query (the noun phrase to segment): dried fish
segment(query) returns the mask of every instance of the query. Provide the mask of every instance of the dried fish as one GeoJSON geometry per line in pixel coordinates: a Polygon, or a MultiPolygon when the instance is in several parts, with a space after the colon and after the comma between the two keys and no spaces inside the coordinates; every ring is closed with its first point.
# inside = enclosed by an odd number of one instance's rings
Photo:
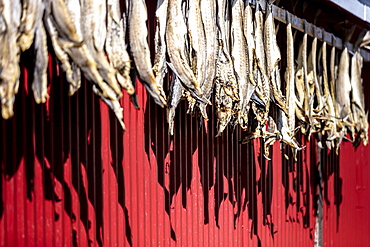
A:
{"type": "Polygon", "coordinates": [[[287,25],[286,29],[287,35],[287,65],[285,74],[286,88],[286,95],[288,110],[288,125],[291,130],[295,130],[295,107],[297,99],[296,100],[295,90],[295,86],[294,79],[295,81],[294,60],[294,43],[291,24],[290,21],[287,25]]]}
{"type": "Polygon", "coordinates": [[[35,30],[37,23],[38,22],[42,21],[42,15],[39,15],[40,12],[43,13],[43,9],[44,9],[43,5],[42,0],[23,0],[22,3],[22,14],[21,21],[19,29],[19,32],[18,43],[22,51],[29,49],[32,44],[34,40],[35,30]]]}
{"type": "Polygon", "coordinates": [[[363,63],[362,57],[359,53],[359,51],[356,51],[351,60],[351,82],[352,92],[351,90],[352,98],[352,110],[354,123],[356,130],[358,134],[354,143],[355,146],[359,145],[359,142],[362,141],[365,146],[368,144],[368,126],[367,115],[365,112],[365,102],[361,74],[363,63]]]}
{"type": "Polygon", "coordinates": [[[0,34],[0,51],[1,55],[0,62],[0,97],[2,109],[2,115],[5,120],[14,115],[13,107],[15,99],[15,94],[17,94],[19,85],[20,70],[19,66],[20,56],[20,48],[17,42],[18,32],[20,24],[22,8],[20,0],[8,1],[0,0],[0,12],[4,25],[0,34]]]}
{"type": "MultiPolygon", "coordinates": [[[[296,130],[289,125],[289,119],[281,108],[277,108],[277,112],[274,112],[273,116],[269,116],[269,124],[267,133],[264,136],[264,144],[265,156],[269,156],[269,145],[272,145],[277,139],[291,146],[294,150],[294,151],[303,149],[294,137],[295,131],[296,130]]],[[[279,74],[276,74],[276,86],[280,89],[281,83],[279,74]]],[[[292,71],[290,71],[290,75],[293,75],[292,71]]],[[[291,85],[291,82],[286,84],[291,85]]],[[[291,56],[288,60],[289,60],[293,57],[291,56]]],[[[290,88],[287,89],[290,91],[290,88]]],[[[289,56],[290,55],[288,51],[289,56]]],[[[294,111],[293,114],[294,117],[294,111]]]]}
{"type": "Polygon", "coordinates": [[[309,87],[307,77],[307,33],[305,33],[303,37],[302,43],[299,49],[298,60],[298,64],[297,71],[295,77],[295,83],[296,91],[298,94],[298,100],[296,106],[296,115],[299,120],[303,122],[306,126],[301,125],[301,130],[303,134],[309,133],[312,120],[312,112],[310,107],[309,92],[309,87]]]}
{"type": "Polygon", "coordinates": [[[189,91],[192,97],[199,101],[206,103],[210,103],[209,100],[204,98],[199,84],[190,66],[186,52],[185,46],[187,33],[187,28],[181,6],[182,0],[170,0],[168,7],[166,31],[166,36],[167,52],[174,71],[181,81],[185,89],[189,91]]]}
{"type": "Polygon", "coordinates": [[[166,97],[161,86],[157,84],[153,71],[150,59],[150,52],[149,47],[147,41],[147,35],[148,33],[146,25],[147,17],[147,11],[146,6],[144,0],[131,0],[129,6],[129,36],[130,46],[133,57],[137,71],[138,71],[139,77],[150,94],[153,98],[156,103],[162,107],[166,105],[166,97]]]}
{"type": "Polygon", "coordinates": [[[187,20],[190,49],[189,53],[191,57],[190,58],[191,67],[198,82],[201,86],[203,84],[204,80],[206,64],[206,45],[205,32],[203,24],[201,17],[200,4],[201,0],[187,0],[189,8],[188,11],[188,16],[187,20]]]}
{"type": "Polygon", "coordinates": [[[35,40],[35,51],[36,55],[35,60],[35,67],[34,69],[32,86],[34,96],[36,103],[45,103],[47,98],[49,97],[47,90],[47,76],[48,58],[47,39],[46,32],[41,22],[36,29],[35,36],[34,34],[35,40]]]}
{"type": "MultiPolygon", "coordinates": [[[[206,45],[205,32],[201,14],[200,6],[201,0],[187,0],[189,8],[187,12],[188,16],[187,20],[189,43],[190,47],[188,53],[190,56],[190,64],[194,74],[200,86],[202,86],[204,83],[206,64],[206,45]]],[[[188,101],[188,113],[193,114],[195,109],[196,100],[195,100],[190,95],[186,97],[188,101]]]]}
{"type": "Polygon", "coordinates": [[[153,69],[154,74],[156,79],[156,83],[163,89],[163,80],[167,72],[166,55],[166,42],[165,37],[167,16],[168,4],[168,0],[157,0],[157,8],[155,14],[156,27],[154,39],[155,43],[155,55],[153,69]]]}
{"type": "Polygon", "coordinates": [[[275,27],[274,21],[272,13],[272,4],[270,3],[266,5],[267,13],[266,19],[264,25],[264,44],[266,55],[266,73],[269,79],[270,87],[270,96],[273,101],[283,110],[286,115],[288,115],[288,112],[285,98],[280,90],[279,86],[277,85],[277,81],[276,77],[279,72],[278,63],[281,59],[280,49],[277,44],[276,38],[275,27]]]}
{"type": "MultiPolygon", "coordinates": [[[[263,32],[264,20],[259,1],[256,2],[255,23],[255,54],[254,58],[255,60],[254,71],[255,79],[257,83],[256,92],[260,92],[258,96],[265,104],[265,109],[267,113],[269,108],[270,102],[270,90],[269,79],[267,75],[267,71],[265,51],[264,44],[263,36],[263,32]]],[[[264,125],[264,123],[261,124],[264,125]]]]}
{"type": "MultiPolygon", "coordinates": [[[[210,99],[214,86],[214,81],[216,73],[216,64],[218,49],[218,37],[216,18],[216,0],[201,0],[201,14],[205,32],[206,48],[206,57],[207,65],[205,68],[204,82],[200,85],[203,95],[206,99],[210,99]]],[[[207,114],[206,109],[207,104],[200,102],[198,106],[203,118],[207,120],[208,118],[207,114]]]]}
{"type": "Polygon", "coordinates": [[[345,47],[341,55],[338,70],[338,77],[335,90],[336,96],[336,100],[338,108],[339,116],[345,123],[345,124],[351,131],[352,135],[354,135],[353,118],[351,107],[350,95],[351,93],[351,84],[349,72],[349,65],[350,65],[348,52],[348,48],[345,47]]]}
{"type": "Polygon", "coordinates": [[[123,76],[124,82],[124,88],[134,89],[130,76],[131,63],[129,55],[127,51],[126,38],[126,34],[125,30],[126,26],[125,15],[121,18],[120,8],[120,4],[119,0],[108,0],[107,5],[107,29],[106,34],[105,49],[107,53],[109,60],[110,64],[123,76]]]}
{"type": "Polygon", "coordinates": [[[169,125],[169,134],[173,136],[174,128],[174,120],[176,112],[176,109],[182,98],[184,91],[184,89],[181,84],[180,79],[176,76],[175,72],[172,76],[171,85],[170,84],[169,100],[167,104],[168,105],[167,112],[167,121],[169,125]]]}
{"type": "MultiPolygon", "coordinates": [[[[47,7],[46,10],[44,24],[51,39],[53,47],[58,59],[62,59],[62,68],[66,69],[66,65],[69,66],[71,79],[74,75],[71,64],[69,62],[69,56],[73,61],[82,71],[86,78],[94,83],[93,90],[114,112],[123,129],[125,129],[125,126],[123,122],[123,118],[122,109],[119,104],[119,97],[107,83],[103,79],[98,70],[98,66],[85,43],[77,45],[71,45],[71,42],[60,38],[59,33],[50,16],[50,12],[47,7]]],[[[80,23],[75,22],[77,33],[83,34],[82,30],[79,30],[79,27],[84,28],[80,23]]],[[[78,0],[69,0],[72,1],[76,1],[72,4],[66,6],[73,6],[73,4],[78,5],[78,0]]],[[[77,12],[76,15],[71,14],[71,16],[78,17],[77,12]]],[[[81,2],[82,4],[86,4],[86,2],[81,2]]],[[[81,5],[81,7],[87,7],[85,6],[81,5]]],[[[73,11],[69,12],[73,14],[73,11]]]]}
{"type": "Polygon", "coordinates": [[[257,86],[257,82],[255,82],[254,72],[255,52],[254,30],[253,21],[253,15],[251,6],[249,5],[249,1],[247,1],[244,10],[243,22],[244,36],[246,40],[248,52],[247,51],[248,57],[248,73],[250,82],[255,86],[257,86]]]}
{"type": "MultiPolygon", "coordinates": [[[[65,1],[61,0],[47,0],[50,10],[50,15],[49,17],[52,21],[58,31],[58,34],[61,39],[67,40],[76,44],[81,44],[83,41],[82,36],[78,32],[75,20],[70,17],[70,10],[74,9],[69,8],[65,1]]],[[[81,12],[85,15],[89,14],[88,13],[81,12]]],[[[76,1],[73,3],[77,3],[76,1]]],[[[76,9],[79,10],[79,8],[76,9]]]]}
{"type": "Polygon", "coordinates": [[[243,2],[242,0],[236,0],[232,6],[231,37],[231,55],[234,67],[235,75],[238,84],[239,94],[240,99],[239,103],[238,122],[242,129],[248,129],[248,107],[247,107],[255,87],[250,83],[248,71],[249,67],[247,43],[246,42],[243,31],[243,17],[244,13],[243,2]]]}
{"type": "MultiPolygon", "coordinates": [[[[53,14],[56,15],[51,8],[51,1],[46,2],[44,24],[47,31],[50,37],[55,54],[57,58],[61,63],[61,68],[65,71],[67,80],[69,84],[69,95],[73,95],[79,88],[81,84],[81,79],[79,75],[79,69],[70,59],[66,51],[68,47],[75,46],[79,46],[78,42],[80,42],[83,40],[80,26],[80,14],[81,14],[79,2],[71,0],[66,3],[60,2],[65,10],[66,11],[61,12],[67,15],[63,18],[71,19],[68,21],[69,25],[75,25],[70,29],[72,39],[65,39],[59,35],[61,33],[65,33],[69,30],[58,30],[53,17],[53,14]],[[74,41],[77,39],[79,41],[74,41]],[[75,37],[75,40],[72,38],[75,37]]],[[[68,38],[70,36],[64,35],[68,38]]]]}
{"type": "Polygon", "coordinates": [[[129,94],[134,94],[134,89],[130,87],[133,85],[126,84],[126,82],[119,72],[112,67],[109,63],[104,50],[104,45],[106,34],[106,26],[105,22],[106,18],[106,2],[102,0],[98,1],[90,0],[81,0],[81,11],[84,15],[81,15],[81,24],[82,34],[87,48],[95,62],[98,69],[99,73],[109,87],[111,87],[119,99],[122,95],[122,91],[121,87],[125,88],[129,94]]]}
{"type": "Polygon", "coordinates": [[[331,97],[333,101],[333,106],[335,114],[336,123],[335,128],[332,135],[328,136],[327,140],[327,146],[330,143],[333,149],[334,147],[336,151],[336,153],[338,153],[340,145],[347,132],[342,120],[340,117],[339,112],[336,95],[336,91],[338,75],[338,66],[336,63],[336,57],[335,40],[333,40],[334,45],[332,46],[330,58],[330,91],[331,97]]]}
{"type": "Polygon", "coordinates": [[[309,134],[309,136],[311,132],[317,132],[321,127],[320,123],[318,122],[316,118],[314,118],[315,113],[317,114],[315,115],[320,115],[323,108],[323,101],[321,89],[318,82],[317,75],[316,63],[317,45],[317,37],[314,37],[310,54],[309,54],[307,66],[307,80],[309,88],[308,92],[309,106],[310,112],[309,116],[312,116],[311,121],[311,126],[309,134]],[[314,109],[314,100],[316,97],[317,105],[316,109],[314,109]]]}
{"type": "Polygon", "coordinates": [[[335,139],[337,134],[337,119],[335,114],[334,103],[332,96],[330,92],[330,88],[328,79],[327,58],[327,54],[326,43],[324,41],[320,51],[320,55],[322,64],[322,78],[324,91],[323,92],[323,97],[324,101],[323,103],[323,107],[324,126],[322,135],[325,131],[328,137],[326,143],[326,145],[329,149],[334,148],[335,144],[331,139],[335,139]]]}
{"type": "Polygon", "coordinates": [[[220,136],[221,134],[232,119],[236,117],[239,110],[239,89],[234,72],[234,68],[227,44],[229,38],[227,28],[228,23],[226,22],[228,10],[228,6],[225,0],[218,0],[218,5],[220,8],[225,10],[225,12],[221,11],[217,11],[217,22],[219,29],[219,35],[218,53],[216,65],[215,90],[216,115],[217,119],[217,126],[218,132],[216,136],[220,136]]]}

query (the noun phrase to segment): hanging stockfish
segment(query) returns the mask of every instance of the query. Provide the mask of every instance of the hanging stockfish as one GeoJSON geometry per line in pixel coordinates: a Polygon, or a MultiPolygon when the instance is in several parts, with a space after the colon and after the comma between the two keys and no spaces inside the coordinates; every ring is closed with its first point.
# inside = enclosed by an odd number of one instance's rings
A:
{"type": "MultiPolygon", "coordinates": [[[[234,73],[234,69],[228,46],[229,34],[229,6],[225,0],[218,0],[219,11],[217,13],[217,22],[219,29],[219,35],[218,53],[216,65],[215,90],[216,115],[217,119],[217,136],[220,136],[233,117],[235,120],[239,109],[239,96],[237,80],[234,73]]],[[[236,125],[236,119],[235,121],[234,126],[236,125]]]]}
{"type": "Polygon", "coordinates": [[[17,41],[19,26],[20,26],[22,10],[21,2],[17,0],[8,1],[0,0],[0,52],[1,56],[0,61],[0,97],[2,109],[2,117],[5,119],[12,117],[14,113],[13,108],[15,97],[18,91],[20,72],[19,64],[20,60],[20,48],[17,41]]]}

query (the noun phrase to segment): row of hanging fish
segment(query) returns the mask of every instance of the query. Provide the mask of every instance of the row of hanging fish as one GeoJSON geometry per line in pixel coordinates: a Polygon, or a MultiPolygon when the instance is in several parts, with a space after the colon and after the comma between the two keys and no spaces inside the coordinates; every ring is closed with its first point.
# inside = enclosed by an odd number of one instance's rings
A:
{"type": "Polygon", "coordinates": [[[261,137],[264,139],[265,154],[268,155],[269,146],[279,140],[289,145],[295,150],[303,149],[295,137],[299,130],[310,139],[312,133],[318,134],[319,146],[323,146],[322,139],[328,147],[338,149],[343,139],[347,139],[358,145],[361,139],[366,146],[368,125],[365,109],[361,75],[362,65],[362,58],[358,51],[350,60],[347,48],[344,48],[338,65],[336,55],[336,48],[332,48],[329,63],[325,41],[318,52],[318,39],[314,38],[308,55],[307,40],[307,33],[304,34],[299,51],[295,55],[291,20],[286,27],[286,65],[283,83],[279,66],[282,56],[276,40],[277,33],[272,12],[272,0],[267,4],[265,13],[257,0],[254,10],[248,1],[238,0],[229,1],[223,0],[162,0],[157,3],[155,44],[156,50],[154,69],[161,85],[167,71],[166,66],[173,72],[168,97],[167,119],[170,133],[173,134],[175,110],[182,98],[188,102],[188,112],[208,120],[207,109],[213,92],[217,122],[217,136],[221,135],[228,124],[233,128],[238,125],[247,132],[242,144],[261,137]],[[351,137],[346,136],[348,131],[351,137]]]}
{"type": "Polygon", "coordinates": [[[166,105],[166,97],[161,87],[156,82],[151,63],[149,47],[147,41],[147,30],[146,21],[147,15],[146,6],[144,1],[129,0],[125,2],[124,11],[121,11],[120,0],[0,0],[0,47],[1,51],[0,78],[0,95],[3,118],[7,119],[14,114],[13,109],[14,101],[19,87],[20,69],[19,65],[21,52],[31,49],[35,55],[32,88],[36,103],[44,103],[49,96],[47,86],[48,47],[47,37],[49,37],[55,55],[65,73],[69,86],[69,95],[73,95],[81,86],[81,75],[93,83],[93,91],[112,109],[124,129],[122,109],[119,102],[124,88],[132,98],[135,106],[138,107],[135,95],[135,89],[130,76],[131,62],[135,64],[141,81],[158,104],[162,106],[166,105]],[[130,49],[130,55],[128,51],[128,41],[130,49]]]}
{"type": "Polygon", "coordinates": [[[326,146],[337,149],[343,138],[352,140],[357,145],[361,140],[367,145],[367,117],[364,107],[364,97],[361,78],[362,58],[358,52],[350,59],[347,48],[343,51],[337,64],[336,49],[332,48],[329,63],[327,57],[326,42],[322,45],[317,59],[317,38],[313,40],[311,51],[307,57],[307,33],[304,37],[297,55],[294,50],[294,41],[291,24],[287,24],[287,47],[285,75],[283,83],[287,87],[282,90],[279,63],[282,58],[276,39],[276,29],[272,12],[272,1],[268,2],[264,13],[258,0],[254,9],[244,0],[158,0],[155,15],[156,27],[154,40],[155,46],[154,64],[152,64],[148,42],[147,13],[145,0],[126,0],[121,7],[120,0],[0,0],[0,51],[2,55],[0,65],[0,95],[3,119],[13,116],[13,105],[19,85],[20,69],[19,65],[21,52],[31,49],[35,55],[32,87],[36,103],[44,103],[49,96],[47,92],[48,35],[55,55],[65,73],[69,86],[69,94],[73,95],[80,88],[82,75],[93,84],[93,90],[114,112],[124,129],[122,109],[119,102],[124,88],[137,108],[134,81],[131,77],[133,68],[155,102],[162,107],[167,106],[167,120],[169,124],[169,132],[173,134],[176,109],[181,100],[186,100],[189,113],[207,120],[213,94],[217,121],[217,137],[230,125],[232,129],[239,125],[246,133],[243,143],[263,137],[266,155],[269,147],[278,139],[298,151],[303,148],[294,137],[298,130],[310,137],[311,133],[327,134],[326,146]],[[170,79],[167,96],[163,89],[168,74],[170,79]],[[352,137],[347,137],[348,130],[352,137]]]}

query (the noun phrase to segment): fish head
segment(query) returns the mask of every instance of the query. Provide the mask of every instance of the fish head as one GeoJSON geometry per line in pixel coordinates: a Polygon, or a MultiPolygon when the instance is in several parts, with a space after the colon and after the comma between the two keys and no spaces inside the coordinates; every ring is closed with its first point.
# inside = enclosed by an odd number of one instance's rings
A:
{"type": "Polygon", "coordinates": [[[216,137],[220,136],[222,132],[223,132],[227,125],[230,121],[231,117],[233,114],[232,110],[225,107],[219,107],[221,108],[217,109],[217,113],[216,111],[218,122],[218,132],[216,136],[216,137]]]}

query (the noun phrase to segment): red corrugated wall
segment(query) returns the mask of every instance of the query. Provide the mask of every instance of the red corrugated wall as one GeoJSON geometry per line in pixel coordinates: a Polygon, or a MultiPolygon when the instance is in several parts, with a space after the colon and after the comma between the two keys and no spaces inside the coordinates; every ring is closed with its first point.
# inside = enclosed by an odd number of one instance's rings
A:
{"type": "Polygon", "coordinates": [[[318,176],[318,161],[322,160],[324,210],[323,227],[323,243],[327,246],[369,246],[370,217],[369,212],[369,147],[360,146],[356,151],[349,143],[344,143],[338,156],[331,154],[325,155],[325,149],[319,157],[314,141],[307,143],[307,148],[299,154],[297,163],[285,160],[281,153],[279,143],[273,146],[271,162],[260,156],[259,139],[252,144],[241,145],[237,142],[243,135],[238,128],[233,134],[229,129],[220,138],[214,138],[215,122],[213,118],[200,128],[198,120],[186,114],[185,104],[181,104],[176,119],[176,130],[173,138],[168,135],[164,111],[147,98],[142,86],[137,84],[141,110],[135,110],[125,95],[122,101],[127,131],[123,133],[111,111],[93,94],[90,83],[85,83],[75,96],[68,97],[66,82],[55,66],[50,66],[53,82],[50,87],[50,99],[47,104],[37,105],[27,83],[30,79],[26,68],[22,77],[23,84],[16,98],[15,115],[11,120],[0,120],[1,137],[0,146],[1,167],[0,214],[0,246],[112,246],[259,246],[313,246],[314,239],[318,176]]]}
{"type": "MultiPolygon", "coordinates": [[[[238,128],[233,132],[228,128],[221,137],[215,138],[215,120],[212,113],[209,122],[200,126],[199,120],[186,114],[185,102],[181,103],[176,114],[174,137],[169,136],[164,109],[156,106],[147,96],[141,84],[136,85],[141,110],[135,110],[126,94],[123,98],[122,103],[127,131],[123,132],[111,111],[93,94],[90,83],[86,82],[74,96],[68,98],[68,86],[54,59],[50,55],[50,100],[45,104],[37,105],[34,101],[30,85],[32,66],[26,53],[22,60],[22,82],[15,102],[15,116],[9,120],[0,119],[0,162],[1,166],[0,187],[0,246],[224,246],[314,246],[317,205],[317,196],[323,195],[323,246],[370,246],[370,183],[368,178],[370,174],[370,147],[353,148],[350,143],[343,143],[339,157],[325,149],[319,152],[315,141],[311,140],[304,151],[299,153],[297,162],[285,159],[278,142],[271,149],[272,161],[267,161],[260,153],[260,140],[242,146],[238,142],[244,135],[238,128]],[[321,175],[323,183],[318,187],[321,175]]],[[[369,92],[369,66],[364,67],[365,91],[369,92]]],[[[283,148],[289,155],[289,148],[283,148]]]]}

